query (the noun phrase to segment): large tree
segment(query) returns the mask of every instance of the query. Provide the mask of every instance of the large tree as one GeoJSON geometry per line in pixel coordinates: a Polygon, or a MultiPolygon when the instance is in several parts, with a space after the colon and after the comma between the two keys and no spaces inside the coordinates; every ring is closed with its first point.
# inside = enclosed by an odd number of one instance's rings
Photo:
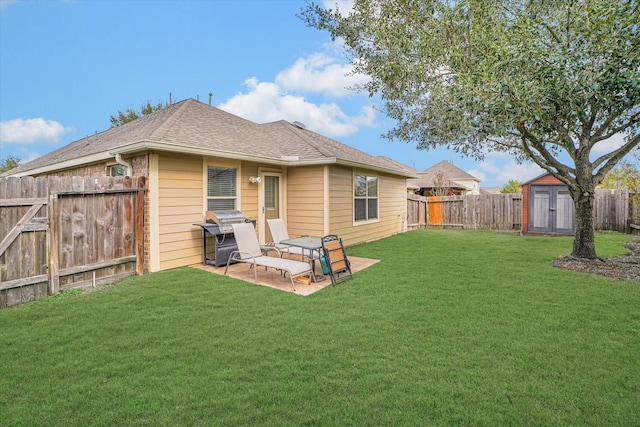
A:
{"type": "Polygon", "coordinates": [[[162,102],[158,102],[157,104],[153,105],[148,100],[146,105],[141,105],[139,112],[129,108],[124,111],[119,110],[117,115],[110,115],[111,128],[117,127],[137,119],[141,117],[149,115],[166,107],[162,102]]]}
{"type": "Polygon", "coordinates": [[[488,151],[510,152],[518,161],[531,160],[567,185],[575,205],[576,231],[572,255],[581,258],[596,258],[592,212],[595,188],[609,171],[640,142],[639,126],[640,114],[640,1],[634,0],[354,0],[352,10],[325,9],[311,2],[299,15],[310,26],[329,31],[333,38],[341,38],[357,72],[369,75],[371,80],[362,88],[372,95],[379,94],[384,103],[385,113],[397,123],[386,137],[417,143],[418,148],[445,146],[480,160],[488,151]],[[619,141],[622,134],[623,143],[611,144],[612,139],[619,141]]]}
{"type": "Polygon", "coordinates": [[[10,155],[0,160],[0,174],[1,174],[10,170],[20,165],[20,163],[21,159],[17,157],[10,155]]]}

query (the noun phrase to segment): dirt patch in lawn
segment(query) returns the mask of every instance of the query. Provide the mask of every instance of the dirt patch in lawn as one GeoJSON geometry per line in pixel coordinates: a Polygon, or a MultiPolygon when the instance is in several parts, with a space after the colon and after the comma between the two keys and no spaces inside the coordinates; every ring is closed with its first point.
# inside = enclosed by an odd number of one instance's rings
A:
{"type": "Polygon", "coordinates": [[[625,243],[625,247],[631,252],[627,254],[612,258],[597,259],[593,260],[581,259],[568,256],[553,261],[553,266],[566,269],[588,273],[597,274],[610,277],[625,279],[640,280],[640,242],[625,243]]]}

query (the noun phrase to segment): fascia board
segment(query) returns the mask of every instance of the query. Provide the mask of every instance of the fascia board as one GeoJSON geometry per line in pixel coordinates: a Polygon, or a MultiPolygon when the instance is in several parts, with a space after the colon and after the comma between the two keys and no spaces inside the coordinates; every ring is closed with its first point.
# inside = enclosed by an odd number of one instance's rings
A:
{"type": "Polygon", "coordinates": [[[102,161],[108,159],[115,157],[107,152],[103,152],[77,158],[41,167],[10,175],[12,177],[20,177],[44,174],[50,172],[65,169],[69,169],[91,163],[102,161]]]}

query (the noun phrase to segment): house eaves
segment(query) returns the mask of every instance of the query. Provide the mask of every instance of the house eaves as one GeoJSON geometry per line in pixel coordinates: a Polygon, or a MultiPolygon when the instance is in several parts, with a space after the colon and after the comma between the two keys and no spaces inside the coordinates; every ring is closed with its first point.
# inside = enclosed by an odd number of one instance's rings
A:
{"type": "Polygon", "coordinates": [[[109,159],[113,159],[114,155],[106,152],[95,153],[90,155],[77,158],[49,165],[43,166],[39,168],[31,169],[26,171],[13,174],[12,175],[10,170],[8,176],[13,177],[35,176],[48,173],[49,172],[75,168],[90,163],[100,162],[109,159]]]}
{"type": "Polygon", "coordinates": [[[380,166],[372,165],[367,163],[363,163],[352,161],[337,159],[336,164],[363,169],[372,170],[389,174],[396,176],[401,176],[405,178],[414,178],[415,176],[408,173],[400,172],[398,170],[386,168],[380,166]]]}
{"type": "Polygon", "coordinates": [[[398,176],[411,177],[411,175],[405,174],[400,174],[397,170],[385,168],[369,164],[345,160],[340,159],[336,157],[323,157],[319,158],[295,159],[296,156],[276,158],[253,155],[243,153],[192,147],[155,141],[141,141],[136,143],[122,146],[109,152],[113,156],[117,153],[122,155],[145,151],[164,151],[206,156],[228,158],[239,160],[268,163],[276,165],[288,166],[293,167],[319,165],[334,164],[376,171],[398,176]]]}
{"type": "Polygon", "coordinates": [[[393,175],[411,178],[410,174],[401,174],[396,170],[384,168],[369,164],[340,159],[336,157],[330,157],[299,159],[295,159],[296,156],[279,158],[253,155],[243,153],[192,147],[162,142],[145,140],[125,145],[106,151],[61,162],[14,174],[9,176],[18,177],[33,175],[39,175],[61,170],[70,169],[91,163],[114,159],[116,154],[127,155],[148,151],[160,151],[225,158],[256,162],[261,162],[276,165],[295,167],[333,164],[381,172],[393,175]]]}
{"type": "Polygon", "coordinates": [[[204,148],[192,147],[176,144],[154,141],[140,141],[138,142],[118,147],[109,152],[113,156],[117,153],[122,154],[133,154],[146,151],[161,151],[206,156],[228,158],[232,159],[259,162],[266,162],[274,164],[288,164],[280,160],[269,157],[249,154],[204,148]]]}

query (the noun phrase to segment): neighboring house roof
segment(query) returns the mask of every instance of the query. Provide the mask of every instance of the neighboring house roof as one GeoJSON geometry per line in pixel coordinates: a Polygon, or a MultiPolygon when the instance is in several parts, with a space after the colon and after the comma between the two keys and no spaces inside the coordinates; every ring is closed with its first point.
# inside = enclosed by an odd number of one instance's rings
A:
{"type": "Polygon", "coordinates": [[[33,174],[41,174],[56,170],[76,167],[83,164],[111,159],[117,154],[127,155],[148,150],[158,150],[242,159],[293,166],[312,164],[341,164],[365,167],[406,177],[416,177],[409,167],[382,157],[375,157],[336,141],[283,120],[265,124],[258,124],[192,99],[188,99],[169,106],[157,112],[117,127],[78,140],[11,170],[9,174],[19,176],[33,174]]]}
{"type": "Polygon", "coordinates": [[[479,189],[480,193],[481,194],[501,194],[501,188],[499,187],[482,187],[479,189]]]}
{"type": "Polygon", "coordinates": [[[472,188],[459,181],[464,181],[473,180],[479,182],[479,180],[473,176],[455,166],[447,161],[442,161],[431,167],[426,169],[422,172],[418,173],[418,178],[408,180],[408,184],[420,188],[428,188],[439,187],[440,185],[436,183],[439,175],[440,174],[450,182],[450,187],[471,190],[472,188]]]}

